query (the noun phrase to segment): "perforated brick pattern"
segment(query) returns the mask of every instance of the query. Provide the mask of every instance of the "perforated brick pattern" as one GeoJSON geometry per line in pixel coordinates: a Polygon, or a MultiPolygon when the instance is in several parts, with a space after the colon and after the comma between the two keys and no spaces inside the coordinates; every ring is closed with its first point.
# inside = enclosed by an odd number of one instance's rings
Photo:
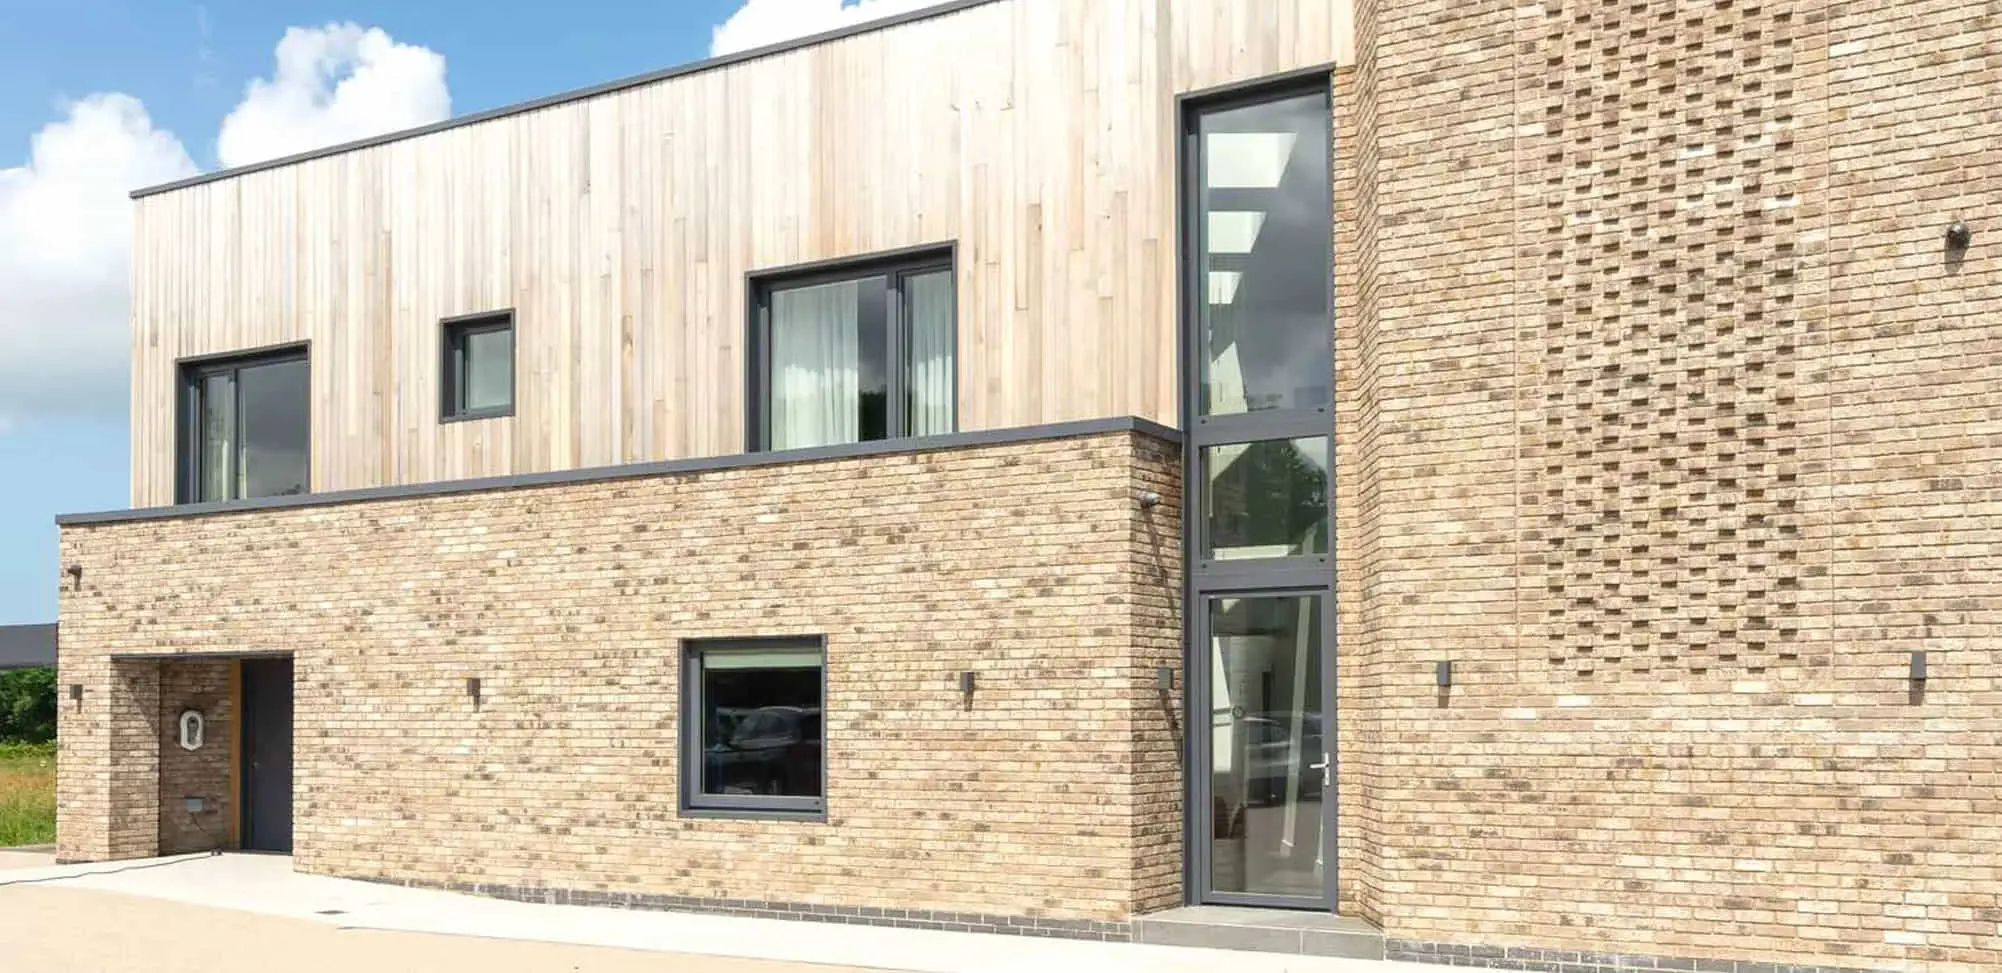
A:
{"type": "Polygon", "coordinates": [[[1796,387],[1801,346],[1799,94],[1795,72],[1798,17],[1792,3],[1678,3],[1623,0],[1555,0],[1543,7],[1532,64],[1542,72],[1537,120],[1525,128],[1517,153],[1538,163],[1542,309],[1524,324],[1522,351],[1538,357],[1531,427],[1525,430],[1525,505],[1531,520],[1525,584],[1543,602],[1533,632],[1551,666],[1572,677],[1762,671],[1796,661],[1801,561],[1799,412],[1796,387]]]}

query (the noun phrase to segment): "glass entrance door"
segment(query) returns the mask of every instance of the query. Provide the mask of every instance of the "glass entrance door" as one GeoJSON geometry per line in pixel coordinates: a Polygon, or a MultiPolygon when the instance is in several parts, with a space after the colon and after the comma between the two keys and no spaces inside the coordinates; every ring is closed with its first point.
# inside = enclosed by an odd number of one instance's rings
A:
{"type": "MultiPolygon", "coordinates": [[[[1207,818],[1197,830],[1205,902],[1332,907],[1332,820],[1333,796],[1329,726],[1333,697],[1327,642],[1329,598],[1322,592],[1213,595],[1203,599],[1199,644],[1207,650],[1206,684],[1200,691],[1207,700],[1208,730],[1198,734],[1199,768],[1206,768],[1207,818]]],[[[1193,698],[1191,712],[1203,712],[1193,698]]]]}

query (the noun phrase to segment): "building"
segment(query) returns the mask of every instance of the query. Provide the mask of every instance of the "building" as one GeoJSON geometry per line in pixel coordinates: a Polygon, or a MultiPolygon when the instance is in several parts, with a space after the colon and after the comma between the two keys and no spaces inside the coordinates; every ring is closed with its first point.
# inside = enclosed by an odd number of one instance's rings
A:
{"type": "Polygon", "coordinates": [[[49,667],[57,664],[57,626],[53,624],[18,624],[14,625],[0,625],[0,671],[15,669],[49,667]]]}
{"type": "Polygon", "coordinates": [[[136,194],[132,509],[63,518],[62,672],[61,856],[108,860],[224,845],[290,851],[301,870],[529,897],[1122,938],[1140,917],[1196,902],[1339,915],[1379,928],[1387,954],[1539,969],[1991,969],[2002,962],[2002,744],[1994,417],[2002,406],[2001,280],[1985,224],[2002,198],[1996,21],[1981,3],[1492,0],[983,0],[136,194]]]}

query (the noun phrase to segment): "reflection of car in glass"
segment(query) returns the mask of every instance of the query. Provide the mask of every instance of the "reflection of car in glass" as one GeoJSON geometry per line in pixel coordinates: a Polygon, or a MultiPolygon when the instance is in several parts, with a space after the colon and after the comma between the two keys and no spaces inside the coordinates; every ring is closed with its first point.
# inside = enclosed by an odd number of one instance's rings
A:
{"type": "Polygon", "coordinates": [[[705,760],[705,783],[708,793],[810,796],[819,794],[822,741],[822,714],[818,707],[771,706],[752,709],[719,709],[712,711],[705,760]]]}
{"type": "Polygon", "coordinates": [[[1325,753],[1321,714],[1314,712],[1299,714],[1277,712],[1244,716],[1236,721],[1237,744],[1243,757],[1247,802],[1256,805],[1279,804],[1285,802],[1289,778],[1297,773],[1295,795],[1303,797],[1318,794],[1322,788],[1321,770],[1313,769],[1325,753]],[[1295,751],[1292,738],[1296,719],[1302,722],[1299,749],[1295,751]]]}

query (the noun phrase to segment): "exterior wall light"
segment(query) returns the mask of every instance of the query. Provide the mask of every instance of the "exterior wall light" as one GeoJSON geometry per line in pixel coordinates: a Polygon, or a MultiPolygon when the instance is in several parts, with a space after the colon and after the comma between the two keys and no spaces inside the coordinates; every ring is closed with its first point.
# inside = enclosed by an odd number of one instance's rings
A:
{"type": "Polygon", "coordinates": [[[466,693],[472,699],[475,709],[479,707],[482,701],[482,680],[478,677],[468,677],[466,681],[466,693]]]}
{"type": "Polygon", "coordinates": [[[1972,232],[1970,227],[1962,221],[1956,220],[1947,227],[1946,236],[1946,242],[1949,249],[1954,250],[1966,250],[1971,244],[1972,232]]]}
{"type": "Polygon", "coordinates": [[[205,717],[199,710],[189,709],[181,713],[178,721],[179,735],[178,743],[181,748],[188,751],[196,751],[202,748],[205,741],[205,717]]]}
{"type": "Polygon", "coordinates": [[[1162,501],[1162,497],[1158,492],[1150,491],[1144,491],[1138,495],[1138,502],[1141,509],[1151,509],[1159,505],[1162,501]]]}

